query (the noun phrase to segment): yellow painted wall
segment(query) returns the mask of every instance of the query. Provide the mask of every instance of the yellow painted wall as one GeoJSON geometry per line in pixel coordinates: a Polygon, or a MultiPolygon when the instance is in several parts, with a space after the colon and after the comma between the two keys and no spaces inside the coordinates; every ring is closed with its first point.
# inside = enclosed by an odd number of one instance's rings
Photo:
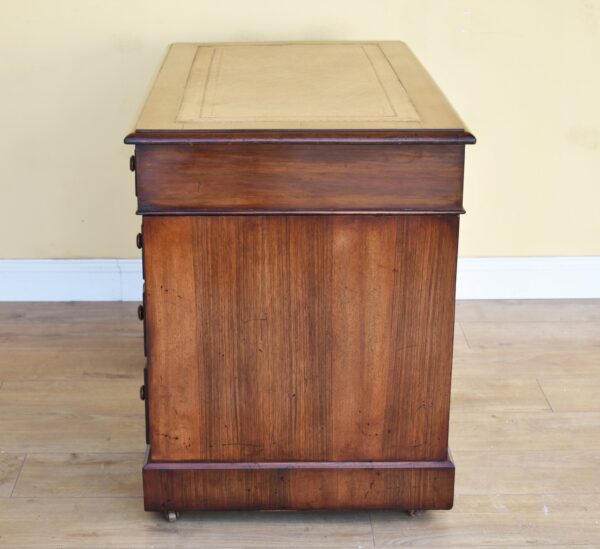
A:
{"type": "Polygon", "coordinates": [[[38,258],[139,257],[133,239],[139,227],[128,160],[131,151],[121,140],[132,126],[147,89],[169,41],[224,41],[396,39],[406,41],[427,67],[480,141],[468,149],[465,187],[467,215],[462,219],[461,256],[600,255],[600,0],[146,0],[0,0],[0,258],[38,258]]]}

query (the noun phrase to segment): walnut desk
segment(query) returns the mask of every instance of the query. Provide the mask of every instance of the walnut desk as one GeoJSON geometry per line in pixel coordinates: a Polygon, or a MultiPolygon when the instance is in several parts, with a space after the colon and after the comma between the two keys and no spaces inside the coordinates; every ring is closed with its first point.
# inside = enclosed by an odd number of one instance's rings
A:
{"type": "Polygon", "coordinates": [[[144,322],[147,365],[141,396],[145,399],[148,450],[143,472],[145,509],[164,511],[172,520],[180,510],[252,509],[449,509],[453,503],[454,467],[447,453],[458,231],[461,212],[465,145],[475,141],[423,67],[402,42],[329,43],[177,44],[170,47],[136,125],[125,142],[136,146],[132,164],[142,228],[137,245],[143,249],[144,303],[139,312],[144,322]]]}

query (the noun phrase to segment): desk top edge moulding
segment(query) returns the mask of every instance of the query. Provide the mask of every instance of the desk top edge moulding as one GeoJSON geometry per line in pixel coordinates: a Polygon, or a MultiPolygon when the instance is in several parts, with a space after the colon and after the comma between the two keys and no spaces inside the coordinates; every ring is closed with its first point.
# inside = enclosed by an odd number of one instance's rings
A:
{"type": "Polygon", "coordinates": [[[144,291],[138,315],[143,324],[145,365],[140,396],[145,403],[147,449],[143,472],[144,508],[175,520],[180,511],[227,510],[345,510],[398,509],[410,511],[451,509],[454,495],[454,465],[449,453],[448,441],[459,221],[463,209],[464,147],[476,141],[427,72],[403,42],[357,42],[211,43],[171,44],[133,131],[124,140],[136,147],[131,162],[142,229],[135,242],[142,252],[144,291]]]}

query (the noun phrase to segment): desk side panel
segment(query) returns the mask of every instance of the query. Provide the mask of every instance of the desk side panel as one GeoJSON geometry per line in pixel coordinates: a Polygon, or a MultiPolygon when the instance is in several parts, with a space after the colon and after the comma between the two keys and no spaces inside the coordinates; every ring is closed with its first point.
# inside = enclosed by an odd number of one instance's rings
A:
{"type": "Polygon", "coordinates": [[[458,216],[348,216],[213,216],[149,217],[144,220],[147,312],[150,350],[149,382],[152,461],[208,461],[212,462],[446,460],[453,332],[458,216]]]}

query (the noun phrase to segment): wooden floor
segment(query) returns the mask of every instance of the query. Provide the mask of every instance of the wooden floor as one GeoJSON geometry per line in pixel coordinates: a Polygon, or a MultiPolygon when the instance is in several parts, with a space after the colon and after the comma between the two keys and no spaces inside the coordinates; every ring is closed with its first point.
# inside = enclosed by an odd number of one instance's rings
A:
{"type": "Polygon", "coordinates": [[[137,397],[143,369],[141,330],[133,303],[0,304],[0,548],[150,548],[319,547],[362,548],[405,546],[432,547],[600,547],[600,300],[590,301],[532,301],[462,302],[458,305],[451,424],[451,444],[457,468],[456,502],[453,511],[430,512],[413,519],[400,512],[326,513],[220,513],[184,514],[175,525],[142,510],[140,471],[144,448],[143,404],[137,397]]]}

